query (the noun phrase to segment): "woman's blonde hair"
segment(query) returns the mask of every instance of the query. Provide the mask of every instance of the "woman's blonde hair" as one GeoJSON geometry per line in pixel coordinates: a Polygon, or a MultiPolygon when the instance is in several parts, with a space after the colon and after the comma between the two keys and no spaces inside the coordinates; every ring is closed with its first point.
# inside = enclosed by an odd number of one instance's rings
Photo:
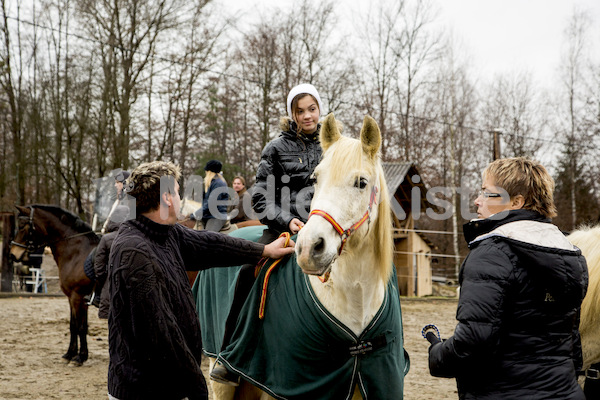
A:
{"type": "Polygon", "coordinates": [[[507,158],[496,160],[488,165],[483,172],[483,179],[491,178],[496,186],[505,190],[511,198],[520,195],[524,197],[524,202],[523,209],[536,211],[548,218],[554,217],[557,215],[553,197],[555,185],[554,181],[544,166],[538,162],[524,157],[518,157],[514,158],[507,158]]]}
{"type": "Polygon", "coordinates": [[[206,170],[205,172],[204,185],[204,192],[206,193],[208,190],[212,181],[215,177],[224,181],[225,181],[221,174],[213,172],[213,171],[206,170]]]}

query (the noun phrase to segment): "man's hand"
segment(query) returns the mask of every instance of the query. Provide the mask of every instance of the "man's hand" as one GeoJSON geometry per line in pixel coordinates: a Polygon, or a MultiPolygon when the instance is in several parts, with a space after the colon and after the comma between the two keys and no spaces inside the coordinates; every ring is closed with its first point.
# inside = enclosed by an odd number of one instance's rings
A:
{"type": "Polygon", "coordinates": [[[265,246],[262,255],[264,257],[268,257],[273,259],[277,259],[292,253],[294,251],[295,243],[290,239],[287,247],[285,247],[285,244],[288,239],[285,237],[281,237],[266,245],[265,246]]]}
{"type": "Polygon", "coordinates": [[[289,227],[290,232],[293,234],[297,234],[299,231],[304,225],[304,223],[297,218],[293,218],[290,222],[288,227],[289,227]]]}

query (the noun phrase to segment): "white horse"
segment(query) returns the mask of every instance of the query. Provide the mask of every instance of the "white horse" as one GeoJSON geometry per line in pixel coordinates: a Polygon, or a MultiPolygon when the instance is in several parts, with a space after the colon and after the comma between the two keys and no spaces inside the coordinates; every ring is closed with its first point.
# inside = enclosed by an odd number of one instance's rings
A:
{"type": "Polygon", "coordinates": [[[594,227],[586,227],[575,231],[568,236],[569,241],[581,250],[586,259],[589,273],[589,281],[587,293],[582,303],[581,312],[580,329],[583,357],[583,370],[587,370],[591,365],[600,362],[600,226],[594,227]]]}
{"type": "MultiPolygon", "coordinates": [[[[335,326],[333,330],[339,330],[341,336],[348,338],[355,345],[345,349],[353,378],[344,396],[332,395],[326,383],[309,394],[297,388],[284,388],[280,393],[258,380],[253,383],[269,393],[259,392],[248,384],[255,377],[241,373],[244,378],[239,388],[227,387],[211,381],[215,399],[330,398],[361,399],[365,397],[402,399],[403,379],[408,370],[408,361],[402,347],[403,343],[399,298],[392,261],[393,247],[392,228],[389,195],[379,157],[381,138],[377,123],[369,116],[365,116],[359,140],[342,136],[334,116],[330,113],[323,122],[320,134],[324,155],[314,174],[316,181],[309,220],[298,235],[296,243],[296,262],[304,274],[298,272],[297,265],[281,267],[300,276],[313,302],[335,326]],[[391,326],[386,326],[387,337],[368,338],[370,333],[376,330],[393,304],[398,308],[391,326]],[[375,378],[368,378],[368,370],[379,370],[387,371],[375,378]]],[[[294,354],[290,357],[281,356],[283,351],[276,343],[296,342],[294,335],[299,335],[298,342],[315,340],[314,335],[303,332],[282,333],[271,336],[273,351],[280,360],[294,359],[297,366],[288,368],[312,372],[323,365],[303,365],[294,354]],[[277,340],[279,336],[285,337],[283,342],[277,340]]],[[[270,371],[282,371],[287,368],[275,363],[267,366],[270,371]]],[[[285,280],[274,293],[294,285],[285,280]]],[[[282,321],[302,327],[306,321],[282,321]]],[[[266,304],[267,321],[270,308],[276,301],[266,304]]],[[[311,385],[320,386],[321,375],[315,374],[319,377],[311,385]]]]}
{"type": "Polygon", "coordinates": [[[321,303],[343,324],[359,335],[370,322],[382,304],[387,283],[392,271],[392,259],[393,249],[392,226],[388,191],[378,154],[381,143],[380,132],[375,120],[365,116],[360,141],[342,136],[338,128],[329,118],[323,124],[321,135],[321,145],[326,153],[314,173],[316,180],[315,193],[311,206],[311,217],[298,236],[296,253],[299,265],[305,273],[311,275],[311,285],[321,303]],[[328,282],[323,283],[318,275],[330,274],[328,282]]]}
{"type": "Polygon", "coordinates": [[[183,217],[189,217],[190,214],[194,213],[199,210],[202,209],[202,203],[190,199],[184,198],[181,203],[180,214],[183,217]]]}

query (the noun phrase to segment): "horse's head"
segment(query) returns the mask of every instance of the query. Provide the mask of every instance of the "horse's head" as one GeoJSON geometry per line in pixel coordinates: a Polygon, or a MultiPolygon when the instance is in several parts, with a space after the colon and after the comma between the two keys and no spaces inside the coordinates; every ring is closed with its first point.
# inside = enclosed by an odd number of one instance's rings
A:
{"type": "Polygon", "coordinates": [[[30,253],[37,252],[44,242],[44,238],[47,234],[45,225],[39,223],[35,207],[31,206],[26,207],[16,206],[18,211],[17,220],[17,232],[14,239],[11,243],[10,254],[15,261],[24,262],[28,262],[30,253]]]}
{"type": "Polygon", "coordinates": [[[323,159],[315,170],[315,189],[309,220],[298,234],[296,251],[298,264],[306,274],[321,275],[328,272],[337,257],[349,257],[374,256],[373,262],[375,270],[379,270],[382,279],[387,279],[391,270],[392,239],[388,192],[378,154],[381,143],[380,129],[374,119],[368,116],[364,118],[359,140],[346,137],[341,135],[334,117],[332,113],[325,118],[320,132],[321,144],[324,150],[323,159]]]}

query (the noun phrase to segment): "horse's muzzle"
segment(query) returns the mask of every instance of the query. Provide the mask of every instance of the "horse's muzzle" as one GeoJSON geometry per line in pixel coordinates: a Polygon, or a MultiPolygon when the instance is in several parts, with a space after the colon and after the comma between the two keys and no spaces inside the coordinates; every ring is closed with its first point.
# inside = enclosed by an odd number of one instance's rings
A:
{"type": "Polygon", "coordinates": [[[13,263],[18,262],[26,261],[26,253],[25,249],[14,246],[12,246],[8,256],[10,261],[13,263]]]}
{"type": "Polygon", "coordinates": [[[296,252],[298,264],[305,274],[314,275],[322,275],[328,271],[337,257],[337,252],[333,251],[326,246],[326,242],[323,236],[318,235],[314,236],[308,235],[302,235],[302,230],[297,238],[296,252]]]}

